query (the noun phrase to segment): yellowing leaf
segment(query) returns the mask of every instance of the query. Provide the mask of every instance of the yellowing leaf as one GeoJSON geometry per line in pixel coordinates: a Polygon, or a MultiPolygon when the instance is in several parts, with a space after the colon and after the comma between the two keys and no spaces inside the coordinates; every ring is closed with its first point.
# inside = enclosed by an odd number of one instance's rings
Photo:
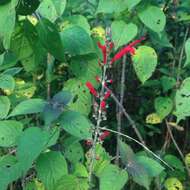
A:
{"type": "Polygon", "coordinates": [[[101,38],[105,39],[105,35],[106,35],[104,28],[100,26],[96,26],[98,27],[93,28],[91,32],[92,32],[93,35],[101,38]]]}
{"type": "Polygon", "coordinates": [[[164,183],[166,189],[169,190],[183,190],[184,189],[182,183],[176,178],[169,178],[165,181],[165,185],[164,183]]]}
{"type": "Polygon", "coordinates": [[[162,121],[160,117],[157,113],[152,113],[148,115],[147,115],[146,119],[146,123],[149,124],[158,124],[162,122],[162,121]]]}
{"type": "Polygon", "coordinates": [[[29,15],[28,14],[27,18],[34,26],[37,25],[38,21],[38,20],[35,16],[29,15]]]}

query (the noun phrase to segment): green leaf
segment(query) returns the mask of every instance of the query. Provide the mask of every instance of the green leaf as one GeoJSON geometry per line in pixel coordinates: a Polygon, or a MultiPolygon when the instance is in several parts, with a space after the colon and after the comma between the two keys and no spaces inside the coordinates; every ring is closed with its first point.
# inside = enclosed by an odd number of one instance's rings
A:
{"type": "Polygon", "coordinates": [[[4,90],[8,90],[13,91],[15,87],[15,81],[13,77],[9,75],[0,75],[0,88],[4,90]]]}
{"type": "Polygon", "coordinates": [[[190,39],[189,37],[185,44],[185,49],[186,57],[186,61],[184,66],[189,66],[190,64],[190,39]]]}
{"type": "Polygon", "coordinates": [[[11,120],[8,120],[4,121],[0,121],[0,146],[3,147],[11,147],[16,146],[18,139],[21,135],[22,133],[23,127],[22,123],[21,123],[17,121],[11,120]]]}
{"type": "Polygon", "coordinates": [[[90,113],[91,109],[91,101],[92,103],[91,95],[89,91],[85,85],[86,81],[82,81],[76,78],[72,79],[69,79],[69,80],[65,82],[64,87],[63,89],[71,92],[72,96],[72,100],[71,101],[68,105],[71,110],[79,112],[83,114],[88,115],[90,113]]]}
{"type": "Polygon", "coordinates": [[[17,161],[16,157],[12,155],[3,155],[5,156],[1,156],[0,159],[0,168],[5,167],[7,167],[16,163],[17,161]]]}
{"type": "Polygon", "coordinates": [[[0,38],[4,39],[3,40],[3,44],[6,49],[8,49],[10,45],[10,41],[12,33],[14,29],[15,23],[15,12],[14,1],[12,1],[4,5],[1,5],[0,8],[0,38]]]}
{"type": "Polygon", "coordinates": [[[54,190],[56,186],[55,185],[57,182],[62,176],[67,174],[67,164],[65,159],[61,153],[59,152],[55,152],[51,151],[46,153],[41,154],[39,158],[37,159],[36,164],[37,175],[40,180],[42,181],[45,186],[47,190],[54,190]]]}
{"type": "Polygon", "coordinates": [[[90,121],[83,115],[77,112],[71,111],[66,111],[68,112],[64,112],[60,119],[60,124],[63,129],[72,135],[81,139],[91,139],[92,132],[91,125],[90,121]]]}
{"type": "Polygon", "coordinates": [[[143,83],[147,80],[152,76],[152,74],[156,68],[157,62],[157,55],[154,49],[150,47],[146,46],[140,46],[136,51],[134,56],[132,57],[133,61],[133,65],[136,73],[140,81],[143,83]]]}
{"type": "Polygon", "coordinates": [[[127,3],[127,6],[129,10],[130,10],[135,7],[135,6],[141,2],[141,0],[129,0],[125,3],[127,3]]]}
{"type": "Polygon", "coordinates": [[[90,27],[89,23],[88,22],[87,18],[82,15],[73,15],[66,17],[62,17],[60,22],[59,20],[58,23],[58,24],[61,31],[62,31],[66,28],[64,27],[69,27],[73,25],[78,26],[84,29],[89,35],[91,34],[90,27]]]}
{"type": "Polygon", "coordinates": [[[111,26],[112,32],[112,37],[114,44],[114,45],[116,49],[129,42],[137,35],[138,29],[136,25],[132,23],[127,24],[123,21],[114,21],[111,26]]]}
{"type": "Polygon", "coordinates": [[[173,102],[171,98],[167,97],[159,97],[155,99],[154,106],[158,115],[162,118],[161,119],[165,118],[172,110],[173,106],[173,102]]]}
{"type": "Polygon", "coordinates": [[[88,172],[86,168],[83,164],[79,163],[75,164],[73,175],[74,175],[78,177],[83,177],[87,178],[89,176],[88,172]]]}
{"type": "Polygon", "coordinates": [[[158,7],[154,6],[148,6],[148,7],[142,10],[138,13],[138,15],[141,21],[149,28],[155,32],[159,33],[159,32],[163,31],[166,23],[166,17],[162,10],[158,7]]]}
{"type": "Polygon", "coordinates": [[[62,15],[65,9],[66,5],[66,0],[45,0],[44,2],[43,0],[38,9],[38,10],[41,15],[46,18],[53,22],[59,17],[62,15]]]}
{"type": "Polygon", "coordinates": [[[155,177],[159,176],[164,169],[164,167],[163,167],[157,162],[155,160],[145,156],[137,156],[136,158],[138,163],[140,163],[145,169],[150,177],[155,177]]]}
{"type": "Polygon", "coordinates": [[[99,65],[98,64],[98,59],[94,54],[91,54],[83,56],[78,56],[72,57],[70,65],[69,66],[71,67],[69,67],[72,72],[79,80],[84,82],[84,86],[81,88],[84,90],[86,81],[90,81],[94,86],[97,86],[96,76],[102,75],[101,74],[101,69],[99,65]]]}
{"type": "Polygon", "coordinates": [[[95,51],[94,49],[92,40],[88,33],[81,27],[73,25],[73,26],[66,28],[60,33],[62,42],[64,45],[64,49],[65,53],[68,53],[73,56],[76,55],[84,55],[89,53],[93,53],[95,51]]]}
{"type": "Polygon", "coordinates": [[[43,184],[37,180],[35,178],[35,180],[27,182],[24,188],[24,190],[45,190],[45,188],[43,184]]]}
{"type": "Polygon", "coordinates": [[[22,26],[17,26],[12,36],[11,42],[11,46],[10,48],[13,53],[14,51],[14,53],[21,62],[24,67],[25,70],[29,72],[34,71],[36,71],[43,62],[44,65],[44,60],[45,52],[42,46],[39,41],[39,40],[35,27],[27,20],[26,20],[22,22],[22,26]]]}
{"type": "Polygon", "coordinates": [[[10,105],[10,101],[8,97],[6,96],[0,96],[0,119],[2,119],[6,118],[6,117],[8,114],[10,107],[11,103],[10,105]]]}
{"type": "Polygon", "coordinates": [[[40,99],[29,99],[24,101],[23,101],[16,106],[13,110],[8,117],[11,117],[20,115],[31,114],[38,113],[42,112],[46,103],[44,100],[40,99]]]}
{"type": "Polygon", "coordinates": [[[101,172],[98,177],[99,177],[100,183],[100,190],[106,190],[110,189],[115,190],[121,190],[126,183],[128,179],[128,173],[124,170],[120,170],[117,166],[110,164],[111,165],[107,165],[101,172]]]}
{"type": "Polygon", "coordinates": [[[174,114],[177,116],[177,124],[181,119],[185,119],[185,117],[190,116],[190,78],[186,78],[183,82],[180,88],[180,89],[177,90],[175,98],[175,104],[176,110],[174,114]]]}
{"type": "Polygon", "coordinates": [[[164,76],[162,77],[160,78],[162,79],[160,79],[163,90],[163,92],[166,92],[171,89],[176,85],[176,81],[175,78],[164,76]]]}
{"type": "Polygon", "coordinates": [[[97,12],[98,13],[111,13],[115,12],[118,13],[124,11],[126,8],[127,10],[128,4],[128,0],[100,0],[98,5],[97,12]]]}
{"type": "Polygon", "coordinates": [[[64,176],[60,179],[56,185],[56,188],[53,190],[89,190],[88,180],[85,178],[77,178],[76,176],[72,175],[66,175],[64,176]]]}
{"type": "Polygon", "coordinates": [[[16,155],[18,160],[20,164],[20,170],[24,172],[24,173],[31,167],[33,162],[40,154],[46,147],[50,139],[49,136],[48,132],[44,131],[43,132],[40,128],[34,127],[30,127],[24,131],[18,142],[17,154],[16,155]]]}
{"type": "Polygon", "coordinates": [[[48,52],[52,54],[53,56],[61,61],[64,61],[65,58],[64,53],[63,44],[65,43],[62,43],[60,35],[57,29],[53,23],[51,23],[48,19],[42,18],[44,19],[40,19],[40,20],[36,26],[40,41],[44,47],[45,48],[46,48],[48,52]]]}
{"type": "Polygon", "coordinates": [[[182,161],[175,156],[173,155],[168,154],[168,156],[167,154],[164,158],[164,162],[165,161],[171,166],[176,169],[182,171],[183,173],[185,168],[182,161]]]}
{"type": "Polygon", "coordinates": [[[133,178],[133,182],[134,181],[140,185],[146,188],[147,189],[149,189],[149,187],[151,180],[147,172],[143,166],[142,164],[138,163],[136,156],[130,146],[121,141],[119,141],[119,149],[121,157],[121,160],[124,165],[125,165],[128,172],[133,178]]]}
{"type": "Polygon", "coordinates": [[[83,162],[84,160],[84,153],[83,149],[81,145],[75,137],[70,137],[66,139],[65,138],[63,145],[64,155],[67,160],[73,164],[80,163],[78,162],[83,162]]]}

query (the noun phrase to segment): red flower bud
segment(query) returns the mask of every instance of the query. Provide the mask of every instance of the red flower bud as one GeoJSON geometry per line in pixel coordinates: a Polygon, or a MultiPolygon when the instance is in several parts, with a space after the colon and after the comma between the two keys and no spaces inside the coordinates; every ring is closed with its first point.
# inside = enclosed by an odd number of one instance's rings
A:
{"type": "Polygon", "coordinates": [[[107,62],[107,50],[106,45],[102,45],[99,41],[98,43],[98,47],[101,49],[103,57],[103,63],[106,64],[107,62]]]}
{"type": "Polygon", "coordinates": [[[100,107],[103,109],[107,108],[106,107],[106,103],[103,99],[100,103],[100,107]]]}
{"type": "Polygon", "coordinates": [[[99,136],[99,140],[103,141],[104,139],[110,135],[110,132],[109,131],[105,131],[99,136]]]}
{"type": "Polygon", "coordinates": [[[86,85],[90,92],[96,97],[98,97],[98,93],[97,92],[93,86],[90,82],[86,82],[86,85]]]}
{"type": "Polygon", "coordinates": [[[111,90],[109,90],[105,93],[104,98],[104,100],[106,100],[110,97],[111,93],[111,90]]]}
{"type": "Polygon", "coordinates": [[[93,144],[92,140],[88,139],[90,140],[86,140],[85,143],[86,145],[91,146],[93,144]]]}

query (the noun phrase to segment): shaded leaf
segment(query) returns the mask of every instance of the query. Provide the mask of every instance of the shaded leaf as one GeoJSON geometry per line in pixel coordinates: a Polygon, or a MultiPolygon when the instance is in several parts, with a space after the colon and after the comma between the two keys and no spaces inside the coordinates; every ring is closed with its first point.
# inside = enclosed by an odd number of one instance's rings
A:
{"type": "Polygon", "coordinates": [[[10,101],[8,97],[6,96],[0,96],[0,119],[2,119],[6,118],[6,117],[8,114],[10,107],[11,103],[10,105],[10,101]]]}
{"type": "Polygon", "coordinates": [[[44,100],[40,99],[29,99],[24,101],[23,101],[16,106],[10,114],[9,117],[17,116],[18,115],[31,114],[38,113],[42,112],[46,103],[44,100]]]}
{"type": "Polygon", "coordinates": [[[68,111],[64,112],[60,119],[60,124],[63,129],[72,135],[81,139],[90,139],[91,137],[92,132],[91,129],[91,124],[89,120],[83,115],[77,112],[71,111],[68,111]]]}
{"type": "Polygon", "coordinates": [[[55,152],[51,151],[46,153],[41,154],[39,158],[37,159],[36,164],[37,175],[40,180],[42,181],[45,186],[47,190],[53,190],[55,189],[55,185],[59,179],[63,176],[67,174],[67,164],[65,159],[61,153],[59,152],[55,152]]]}

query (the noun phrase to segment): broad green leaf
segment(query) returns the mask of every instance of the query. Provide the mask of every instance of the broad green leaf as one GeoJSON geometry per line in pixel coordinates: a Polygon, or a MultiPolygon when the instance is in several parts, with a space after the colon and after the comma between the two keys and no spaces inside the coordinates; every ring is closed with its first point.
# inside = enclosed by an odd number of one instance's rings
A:
{"type": "Polygon", "coordinates": [[[56,185],[54,190],[89,190],[88,179],[86,178],[79,178],[73,175],[66,175],[64,176],[60,179],[56,185]]]}
{"type": "MultiPolygon", "coordinates": [[[[101,74],[101,69],[99,65],[98,64],[98,59],[94,54],[90,55],[92,54],[88,55],[82,56],[76,56],[71,59],[70,67],[69,67],[72,72],[79,80],[84,82],[84,84],[88,81],[89,81],[95,86],[97,86],[96,76],[102,75],[101,74]]],[[[84,85],[85,86],[81,88],[83,88],[86,86],[84,85]]]]}
{"type": "Polygon", "coordinates": [[[75,164],[81,162],[85,161],[84,160],[84,153],[83,149],[81,145],[75,137],[70,137],[66,139],[65,138],[63,145],[63,152],[65,157],[70,163],[75,164]]]}
{"type": "Polygon", "coordinates": [[[124,143],[125,142],[120,141],[119,144],[119,149],[121,157],[121,159],[122,163],[126,166],[127,172],[134,178],[132,178],[135,182],[144,187],[147,189],[149,189],[149,187],[151,180],[147,172],[143,166],[142,164],[138,163],[136,156],[131,148],[131,147],[124,143]]]}
{"type": "Polygon", "coordinates": [[[171,166],[174,168],[183,172],[184,171],[184,167],[183,163],[180,159],[173,155],[168,154],[168,156],[167,154],[164,158],[164,162],[165,161],[171,166]]]}
{"type": "Polygon", "coordinates": [[[118,13],[123,11],[128,8],[128,0],[100,0],[98,5],[97,12],[98,13],[111,13],[115,12],[118,13]]]}
{"type": "Polygon", "coordinates": [[[176,81],[175,78],[164,76],[162,77],[160,78],[162,79],[160,79],[163,90],[163,92],[165,92],[171,89],[176,85],[176,81]]]}
{"type": "Polygon", "coordinates": [[[15,164],[17,161],[16,157],[12,155],[5,155],[1,157],[0,158],[0,168],[5,167],[9,167],[11,165],[15,164]]]}
{"type": "Polygon", "coordinates": [[[36,31],[34,26],[27,20],[26,20],[22,22],[22,26],[17,26],[12,36],[11,42],[11,46],[10,48],[11,50],[17,57],[21,62],[24,67],[25,70],[29,72],[35,71],[38,70],[40,65],[45,62],[44,61],[45,51],[39,41],[39,39],[36,31]]]}
{"type": "Polygon", "coordinates": [[[122,20],[120,21],[114,21],[111,26],[112,32],[112,37],[114,44],[114,45],[116,49],[129,42],[137,35],[138,29],[136,25],[132,23],[127,24],[123,21],[122,20]]]}
{"type": "Polygon", "coordinates": [[[10,41],[12,33],[14,29],[15,23],[15,18],[16,14],[15,12],[14,1],[12,1],[4,5],[1,5],[0,8],[0,38],[4,39],[3,40],[3,44],[6,49],[8,49],[10,46],[10,41]]]}
{"type": "Polygon", "coordinates": [[[42,181],[45,186],[47,190],[54,190],[56,186],[55,185],[59,179],[63,176],[67,174],[67,164],[65,159],[61,153],[60,152],[56,152],[50,151],[51,152],[44,153],[40,155],[36,162],[36,166],[37,174],[38,178],[42,181]]]}
{"type": "Polygon", "coordinates": [[[78,177],[84,177],[88,178],[89,175],[87,169],[83,164],[79,163],[78,163],[76,164],[75,165],[73,175],[77,176],[78,177]]]}
{"type": "Polygon", "coordinates": [[[91,38],[87,32],[83,28],[76,25],[73,25],[73,26],[66,28],[60,33],[62,42],[63,46],[64,44],[64,49],[65,53],[68,53],[73,56],[76,55],[83,55],[91,53],[95,52],[94,51],[93,43],[91,38]]]}
{"type": "Polygon", "coordinates": [[[186,41],[185,45],[186,59],[185,65],[183,66],[189,66],[190,64],[190,38],[186,41]]]}
{"type": "Polygon", "coordinates": [[[58,23],[58,24],[61,31],[62,31],[67,27],[69,27],[73,25],[78,26],[82,28],[90,35],[90,26],[88,22],[87,18],[82,15],[73,15],[66,17],[62,17],[60,22],[59,20],[58,23]]]}
{"type": "Polygon", "coordinates": [[[22,123],[21,123],[17,121],[11,120],[7,120],[5,121],[0,121],[0,146],[3,147],[11,147],[16,146],[18,139],[22,134],[23,127],[22,123]]]}
{"type": "Polygon", "coordinates": [[[15,81],[13,77],[9,75],[0,75],[0,88],[4,90],[8,90],[13,91],[15,87],[15,81]]]}
{"type": "Polygon", "coordinates": [[[135,7],[135,6],[141,2],[141,0],[129,0],[125,3],[127,3],[127,6],[129,10],[130,10],[135,7]]]}
{"type": "Polygon", "coordinates": [[[29,0],[19,0],[18,4],[16,8],[16,10],[17,14],[24,15],[29,15],[35,12],[35,11],[38,7],[40,3],[40,1],[38,0],[31,0],[33,1],[29,0]]]}
{"type": "Polygon", "coordinates": [[[190,78],[186,78],[183,82],[180,88],[180,89],[177,90],[175,99],[175,103],[176,111],[174,113],[177,117],[177,124],[181,119],[185,119],[185,117],[190,116],[190,78]]]}
{"type": "Polygon", "coordinates": [[[121,141],[119,141],[119,149],[121,157],[121,159],[122,163],[126,165],[130,162],[135,159],[135,155],[133,151],[130,146],[121,141]]]}
{"type": "Polygon", "coordinates": [[[6,118],[6,117],[8,114],[10,107],[11,103],[10,105],[10,101],[8,97],[6,96],[0,96],[0,119],[2,119],[6,118]]]}
{"type": "Polygon", "coordinates": [[[38,9],[39,13],[44,17],[48,19],[53,22],[59,17],[62,15],[65,9],[66,4],[66,0],[43,0],[38,9]]]}
{"type": "Polygon", "coordinates": [[[151,77],[156,68],[157,62],[157,55],[154,49],[150,47],[146,46],[140,46],[136,51],[134,56],[132,57],[133,61],[133,65],[136,73],[140,81],[143,83],[151,77]]]}
{"type": "Polygon", "coordinates": [[[173,106],[173,102],[171,98],[167,97],[158,97],[155,99],[154,106],[157,113],[161,118],[162,119],[164,119],[172,110],[173,106]]]}
{"type": "Polygon", "coordinates": [[[44,131],[43,132],[40,128],[34,127],[30,127],[24,131],[18,142],[17,154],[16,155],[18,160],[20,164],[20,170],[24,172],[24,173],[31,167],[34,160],[37,159],[37,158],[46,147],[50,139],[48,132],[44,131]]]}
{"type": "MultiPolygon", "coordinates": [[[[110,164],[111,160],[111,157],[108,152],[107,153],[105,149],[101,144],[97,144],[96,147],[95,151],[96,155],[96,159],[97,158],[94,162],[94,172],[96,176],[100,176],[99,175],[106,166],[110,164]]],[[[91,159],[92,150],[91,152],[92,149],[90,149],[88,153],[89,157],[87,158],[90,158],[88,161],[88,162],[92,160],[91,159]]]]}
{"type": "Polygon", "coordinates": [[[61,39],[60,35],[55,25],[47,19],[43,18],[44,19],[40,19],[40,21],[36,26],[39,37],[41,43],[48,52],[53,55],[53,56],[61,61],[64,61],[65,58],[64,53],[63,44],[64,44],[61,40],[61,39]]]}
{"type": "Polygon", "coordinates": [[[138,163],[140,163],[145,169],[150,177],[155,177],[159,176],[164,169],[164,167],[163,167],[157,162],[155,160],[145,156],[137,156],[136,158],[138,163]]]}
{"type": "Polygon", "coordinates": [[[74,79],[69,79],[69,80],[65,82],[64,87],[63,89],[71,92],[72,96],[72,100],[71,101],[68,105],[71,110],[79,112],[83,114],[88,115],[90,113],[91,109],[91,101],[92,103],[91,95],[87,87],[85,86],[86,80],[84,81],[79,80],[76,78],[72,78],[74,79]]]}
{"type": "Polygon", "coordinates": [[[121,170],[116,166],[111,164],[107,166],[106,166],[101,172],[98,177],[99,177],[100,183],[100,190],[106,190],[110,189],[115,190],[121,190],[126,183],[128,179],[128,174],[125,170],[121,170]]]}
{"type": "Polygon", "coordinates": [[[44,108],[43,115],[45,121],[45,125],[48,125],[59,117],[65,108],[65,106],[69,103],[72,98],[71,93],[67,91],[63,91],[63,90],[53,96],[53,98],[46,104],[44,108]]]}
{"type": "Polygon", "coordinates": [[[166,23],[166,17],[164,13],[159,7],[153,6],[151,6],[151,5],[146,8],[142,10],[138,13],[138,15],[141,21],[149,28],[155,32],[156,32],[160,33],[159,32],[163,31],[166,23]]]}
{"type": "Polygon", "coordinates": [[[24,101],[23,101],[16,106],[10,114],[9,117],[11,117],[19,115],[31,114],[38,113],[42,112],[44,109],[44,107],[46,103],[44,100],[40,99],[29,99],[24,101]]]}
{"type": "Polygon", "coordinates": [[[60,122],[61,127],[66,131],[72,135],[81,139],[91,139],[92,132],[91,125],[92,125],[88,119],[83,115],[77,112],[73,111],[67,111],[62,114],[62,115],[59,122],[60,122]]]}

